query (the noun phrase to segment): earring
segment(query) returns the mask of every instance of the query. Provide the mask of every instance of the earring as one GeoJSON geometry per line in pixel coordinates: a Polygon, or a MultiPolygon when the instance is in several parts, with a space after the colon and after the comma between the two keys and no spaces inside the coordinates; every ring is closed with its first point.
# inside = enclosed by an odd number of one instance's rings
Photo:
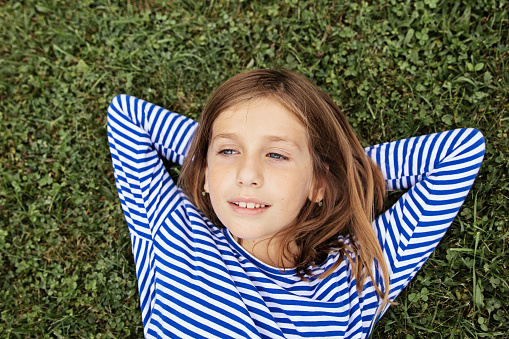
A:
{"type": "Polygon", "coordinates": [[[320,207],[322,207],[323,203],[323,200],[319,202],[318,205],[320,207]]]}
{"type": "Polygon", "coordinates": [[[206,191],[202,191],[202,196],[205,196],[206,195],[206,191]]]}

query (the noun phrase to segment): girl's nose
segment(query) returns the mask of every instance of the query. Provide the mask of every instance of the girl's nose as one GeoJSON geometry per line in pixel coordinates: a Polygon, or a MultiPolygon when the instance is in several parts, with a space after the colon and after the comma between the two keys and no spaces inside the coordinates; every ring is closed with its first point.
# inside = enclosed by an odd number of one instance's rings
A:
{"type": "Polygon", "coordinates": [[[261,187],[263,184],[263,177],[261,168],[262,164],[254,157],[250,157],[244,156],[239,162],[238,166],[237,175],[237,184],[241,186],[246,186],[261,187]]]}

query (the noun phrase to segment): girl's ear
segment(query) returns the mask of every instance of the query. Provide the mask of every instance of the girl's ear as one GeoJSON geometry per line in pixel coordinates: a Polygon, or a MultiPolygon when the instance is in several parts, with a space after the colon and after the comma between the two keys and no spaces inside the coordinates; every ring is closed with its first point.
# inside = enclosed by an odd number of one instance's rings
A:
{"type": "Polygon", "coordinates": [[[319,203],[323,200],[325,192],[325,189],[324,180],[318,180],[318,182],[314,182],[312,188],[309,193],[308,199],[313,202],[318,203],[319,203]]]}
{"type": "MultiPolygon", "coordinates": [[[[324,176],[320,176],[313,184],[313,188],[310,193],[309,199],[314,202],[319,203],[323,200],[325,193],[326,181],[324,176]]],[[[326,168],[328,172],[329,166],[326,162],[325,164],[324,164],[326,168]]]]}
{"type": "Polygon", "coordinates": [[[325,181],[322,177],[317,184],[317,185],[315,188],[316,191],[315,196],[315,201],[316,203],[320,203],[323,199],[325,194],[325,181]]]}
{"type": "Polygon", "coordinates": [[[205,177],[204,182],[204,186],[203,188],[204,192],[208,193],[209,192],[208,177],[208,166],[206,166],[204,174],[205,177]]]}

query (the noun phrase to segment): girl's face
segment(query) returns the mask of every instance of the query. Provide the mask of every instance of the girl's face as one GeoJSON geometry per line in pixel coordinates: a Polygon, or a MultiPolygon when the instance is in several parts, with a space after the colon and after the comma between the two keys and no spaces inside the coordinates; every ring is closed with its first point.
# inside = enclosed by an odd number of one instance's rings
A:
{"type": "MultiPolygon", "coordinates": [[[[311,199],[314,187],[312,159],[309,149],[306,129],[295,117],[278,103],[265,99],[259,99],[238,105],[221,113],[214,122],[212,128],[212,137],[208,151],[204,190],[210,194],[210,199],[216,215],[235,237],[248,240],[265,240],[294,221],[307,199],[311,199]]],[[[322,199],[320,189],[315,197],[316,202],[322,199]]]]}

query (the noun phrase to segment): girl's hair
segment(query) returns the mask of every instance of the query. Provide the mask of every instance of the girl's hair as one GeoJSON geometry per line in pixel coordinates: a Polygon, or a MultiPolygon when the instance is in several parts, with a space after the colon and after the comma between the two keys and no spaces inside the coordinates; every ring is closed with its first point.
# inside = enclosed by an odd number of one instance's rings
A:
{"type": "Polygon", "coordinates": [[[275,235],[282,245],[280,249],[280,263],[284,257],[294,262],[300,277],[312,276],[312,268],[324,262],[332,251],[336,251],[341,255],[332,267],[320,275],[320,279],[329,276],[346,256],[350,262],[357,289],[360,294],[367,276],[371,277],[374,287],[384,303],[388,301],[389,277],[382,251],[372,227],[375,214],[381,213],[385,192],[385,184],[380,169],[365,153],[347,120],[333,100],[310,81],[304,77],[289,71],[260,69],[243,72],[226,81],[213,94],[204,109],[199,124],[183,166],[179,184],[191,200],[215,225],[222,226],[214,211],[208,195],[202,196],[204,184],[208,146],[211,140],[213,123],[220,114],[231,107],[257,99],[269,99],[279,104],[293,114],[307,128],[310,152],[312,156],[315,187],[324,187],[323,206],[309,200],[305,203],[295,221],[275,235]],[[381,271],[383,282],[376,281],[371,267],[381,271]],[[350,245],[343,243],[346,236],[350,236],[350,245]],[[297,245],[297,250],[290,251],[292,244],[297,245]]]}

